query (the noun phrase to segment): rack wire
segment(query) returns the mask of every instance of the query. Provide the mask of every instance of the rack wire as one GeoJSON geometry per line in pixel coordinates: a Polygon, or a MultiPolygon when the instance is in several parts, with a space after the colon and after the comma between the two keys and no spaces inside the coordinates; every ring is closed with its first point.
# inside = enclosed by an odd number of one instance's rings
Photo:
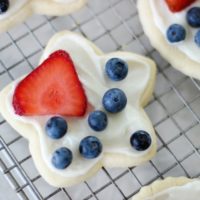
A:
{"type": "Polygon", "coordinates": [[[158,72],[157,81],[153,97],[146,109],[154,125],[158,139],[158,153],[152,160],[138,167],[122,169],[112,169],[102,168],[96,176],[91,179],[73,187],[63,188],[55,188],[49,185],[44,181],[35,168],[28,147],[28,142],[12,129],[6,121],[0,116],[0,170],[11,186],[17,197],[14,198],[0,188],[0,192],[5,194],[4,199],[43,200],[108,200],[112,199],[119,200],[128,200],[139,191],[141,187],[158,179],[162,179],[168,176],[186,176],[192,178],[199,177],[200,173],[200,105],[200,83],[196,80],[185,76],[171,67],[159,54],[156,50],[152,48],[147,38],[144,34],[139,21],[135,0],[89,0],[88,4],[81,10],[69,16],[57,17],[33,16],[24,23],[7,32],[0,35],[0,89],[13,80],[30,71],[36,66],[43,49],[51,36],[56,32],[61,30],[68,29],[79,32],[97,45],[106,52],[117,50],[122,50],[133,51],[150,57],[155,60],[158,66],[158,72]]]}

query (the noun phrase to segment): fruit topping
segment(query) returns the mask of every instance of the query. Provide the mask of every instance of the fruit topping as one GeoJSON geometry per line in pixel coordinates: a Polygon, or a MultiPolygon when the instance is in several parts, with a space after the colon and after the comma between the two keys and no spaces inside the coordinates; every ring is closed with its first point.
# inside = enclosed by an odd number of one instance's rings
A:
{"type": "Polygon", "coordinates": [[[170,26],[167,31],[167,38],[169,42],[174,43],[179,42],[185,40],[186,36],[186,31],[184,27],[178,24],[174,24],[170,26]]]}
{"type": "Polygon", "coordinates": [[[105,109],[107,111],[111,113],[117,113],[123,110],[125,107],[127,103],[127,98],[124,92],[121,90],[117,88],[114,88],[109,90],[104,94],[102,102],[105,109]]]}
{"type": "Polygon", "coordinates": [[[53,139],[59,139],[61,138],[66,134],[68,127],[66,120],[64,118],[56,116],[57,117],[53,117],[49,119],[46,125],[45,129],[48,136],[53,139]]]}
{"type": "Polygon", "coordinates": [[[73,63],[68,53],[62,50],[59,50],[50,55],[44,62],[21,81],[17,86],[14,92],[13,99],[13,105],[16,114],[24,116],[47,115],[53,115],[76,116],[82,116],[85,114],[87,105],[87,100],[82,86],[80,82],[73,63]]]}
{"type": "Polygon", "coordinates": [[[86,137],[80,142],[79,151],[82,156],[87,159],[92,159],[97,157],[101,154],[102,150],[102,145],[100,141],[97,137],[91,136],[87,136],[89,137],[86,137]]]}
{"type": "Polygon", "coordinates": [[[197,0],[165,0],[169,8],[172,12],[178,12],[183,10],[187,7],[191,5],[192,3],[196,1],[197,0]]]}
{"type": "Polygon", "coordinates": [[[64,169],[68,167],[71,163],[73,158],[72,152],[67,148],[66,147],[62,147],[62,148],[57,149],[53,154],[52,160],[51,160],[54,167],[58,169],[64,169]]]}
{"type": "Polygon", "coordinates": [[[198,30],[195,36],[195,42],[199,48],[200,46],[200,30],[198,30]]]}
{"type": "Polygon", "coordinates": [[[9,0],[0,0],[0,14],[2,14],[6,12],[8,10],[9,6],[9,0]]]}
{"type": "Polygon", "coordinates": [[[106,73],[111,80],[116,81],[120,81],[127,77],[128,71],[128,64],[124,61],[121,59],[117,58],[113,58],[109,60],[108,61],[106,64],[106,73]]]}
{"type": "Polygon", "coordinates": [[[102,131],[107,127],[108,121],[106,113],[102,111],[95,111],[91,113],[90,114],[88,118],[88,123],[91,128],[95,131],[102,131]]]}
{"type": "Polygon", "coordinates": [[[187,13],[187,21],[190,26],[195,28],[199,28],[200,26],[200,7],[194,7],[190,9],[189,10],[187,13]]]}
{"type": "Polygon", "coordinates": [[[149,148],[151,144],[152,140],[151,142],[151,138],[150,136],[147,132],[143,131],[138,131],[134,133],[133,133],[130,139],[131,146],[138,151],[143,151],[149,148]]]}

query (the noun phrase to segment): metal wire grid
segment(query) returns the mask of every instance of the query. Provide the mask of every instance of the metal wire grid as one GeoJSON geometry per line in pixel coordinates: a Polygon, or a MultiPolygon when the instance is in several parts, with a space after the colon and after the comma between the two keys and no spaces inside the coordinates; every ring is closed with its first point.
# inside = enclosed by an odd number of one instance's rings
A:
{"type": "MultiPolygon", "coordinates": [[[[200,161],[200,140],[199,136],[200,120],[200,110],[199,106],[200,102],[200,87],[199,82],[191,78],[185,76],[175,70],[152,48],[144,34],[139,23],[136,7],[136,1],[132,0],[90,0],[88,4],[81,10],[74,14],[66,17],[58,17],[34,16],[23,24],[0,36],[0,89],[9,82],[32,70],[36,66],[43,49],[49,38],[56,32],[63,29],[68,29],[79,32],[94,42],[105,51],[120,50],[128,50],[147,55],[156,61],[158,65],[158,76],[154,96],[146,109],[155,127],[158,138],[158,153],[152,160],[138,167],[125,169],[108,169],[104,168],[93,178],[85,182],[75,186],[67,188],[54,188],[48,185],[40,176],[34,166],[28,148],[27,141],[16,133],[1,116],[0,119],[0,167],[5,177],[9,182],[19,198],[20,199],[41,199],[60,200],[64,199],[77,200],[86,199],[95,200],[103,200],[107,199],[124,200],[130,199],[142,186],[150,183],[157,179],[161,179],[167,176],[176,176],[199,177],[200,171],[199,167],[200,161]]],[[[10,194],[5,194],[6,200],[10,194]]]]}

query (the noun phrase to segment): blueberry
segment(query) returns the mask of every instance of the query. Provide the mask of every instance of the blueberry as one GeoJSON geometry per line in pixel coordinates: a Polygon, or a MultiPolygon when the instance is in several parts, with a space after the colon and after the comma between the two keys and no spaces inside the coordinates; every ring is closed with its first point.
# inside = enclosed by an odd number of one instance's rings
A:
{"type": "Polygon", "coordinates": [[[80,142],[79,151],[82,156],[87,159],[92,159],[97,157],[101,154],[102,150],[102,145],[100,141],[97,137],[91,136],[87,136],[89,137],[86,137],[80,142]]]}
{"type": "Polygon", "coordinates": [[[63,169],[67,168],[71,163],[73,158],[72,152],[67,148],[63,147],[58,149],[53,153],[52,161],[52,165],[53,164],[55,168],[59,169],[63,169]]]}
{"type": "Polygon", "coordinates": [[[115,88],[109,90],[104,94],[102,102],[104,107],[106,110],[107,111],[111,113],[117,113],[123,110],[125,107],[127,103],[127,98],[125,94],[122,90],[115,88]]]}
{"type": "Polygon", "coordinates": [[[46,125],[46,132],[48,136],[54,139],[59,139],[64,136],[67,131],[68,127],[66,120],[61,117],[55,116],[57,117],[53,117],[49,119],[46,125]]]}
{"type": "Polygon", "coordinates": [[[131,146],[138,151],[143,151],[149,148],[151,144],[151,139],[150,135],[146,132],[141,130],[142,131],[138,131],[134,133],[133,133],[130,139],[131,146]]]}
{"type": "Polygon", "coordinates": [[[91,113],[90,114],[88,118],[88,122],[91,128],[96,131],[102,131],[107,127],[108,121],[106,113],[105,113],[101,111],[95,111],[91,113]]]}
{"type": "Polygon", "coordinates": [[[122,80],[127,76],[128,72],[128,64],[124,61],[121,59],[117,58],[113,58],[109,60],[108,61],[106,64],[106,73],[110,79],[116,81],[120,81],[122,80]]]}
{"type": "Polygon", "coordinates": [[[188,24],[192,27],[196,28],[200,27],[200,7],[194,7],[190,9],[189,10],[187,13],[187,18],[186,16],[188,24]]]}
{"type": "Polygon", "coordinates": [[[195,40],[194,38],[196,44],[197,44],[198,47],[200,47],[200,30],[198,31],[197,32],[195,36],[195,40]]]}
{"type": "Polygon", "coordinates": [[[173,43],[178,42],[185,40],[186,36],[186,31],[184,27],[178,24],[174,24],[170,26],[167,31],[167,37],[169,41],[169,42],[173,43]]]}
{"type": "Polygon", "coordinates": [[[1,14],[7,11],[9,7],[9,0],[0,0],[0,14],[1,14]]]}

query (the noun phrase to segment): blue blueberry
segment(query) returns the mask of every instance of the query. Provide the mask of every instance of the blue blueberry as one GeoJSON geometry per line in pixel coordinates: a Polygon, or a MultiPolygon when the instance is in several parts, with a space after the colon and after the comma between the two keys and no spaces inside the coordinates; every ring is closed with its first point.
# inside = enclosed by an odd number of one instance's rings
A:
{"type": "Polygon", "coordinates": [[[194,38],[196,44],[197,44],[198,47],[200,47],[200,30],[198,30],[195,36],[195,40],[194,38]]]}
{"type": "Polygon", "coordinates": [[[87,159],[92,159],[97,157],[101,154],[102,150],[102,145],[100,141],[97,137],[91,136],[87,136],[89,137],[86,137],[80,142],[79,151],[82,156],[87,159]]]}
{"type": "Polygon", "coordinates": [[[95,111],[91,113],[90,114],[88,118],[88,122],[90,127],[95,131],[102,131],[107,127],[108,121],[106,113],[105,113],[101,111],[95,111]]]}
{"type": "Polygon", "coordinates": [[[47,135],[53,139],[59,139],[65,135],[67,131],[68,127],[66,120],[61,117],[55,116],[57,117],[53,117],[49,119],[47,123],[45,128],[47,135]]]}
{"type": "Polygon", "coordinates": [[[107,111],[111,113],[117,113],[123,110],[125,107],[127,103],[127,98],[124,92],[121,90],[117,88],[114,88],[109,90],[104,94],[102,102],[105,109],[107,111]]]}
{"type": "Polygon", "coordinates": [[[109,60],[108,61],[106,64],[106,73],[110,79],[116,81],[120,81],[122,80],[127,76],[128,72],[128,64],[124,61],[121,59],[117,58],[113,58],[109,60]]]}
{"type": "Polygon", "coordinates": [[[167,39],[170,40],[168,41],[172,43],[179,42],[185,40],[186,36],[186,31],[184,27],[178,24],[174,24],[170,26],[167,31],[167,39]]]}
{"type": "Polygon", "coordinates": [[[67,148],[63,147],[58,149],[53,153],[52,159],[52,163],[55,168],[59,169],[63,169],[67,168],[71,163],[73,158],[72,152],[67,148]]]}
{"type": "Polygon", "coordinates": [[[194,7],[190,9],[189,10],[187,13],[187,18],[186,16],[188,24],[193,27],[196,28],[200,27],[200,7],[194,7]]]}
{"type": "Polygon", "coordinates": [[[147,132],[140,130],[142,131],[138,131],[134,133],[133,133],[130,139],[131,146],[138,151],[144,151],[150,147],[152,140],[151,142],[151,138],[150,136],[147,132]]]}
{"type": "Polygon", "coordinates": [[[1,14],[7,11],[9,7],[9,0],[0,0],[0,14],[1,14]]]}

